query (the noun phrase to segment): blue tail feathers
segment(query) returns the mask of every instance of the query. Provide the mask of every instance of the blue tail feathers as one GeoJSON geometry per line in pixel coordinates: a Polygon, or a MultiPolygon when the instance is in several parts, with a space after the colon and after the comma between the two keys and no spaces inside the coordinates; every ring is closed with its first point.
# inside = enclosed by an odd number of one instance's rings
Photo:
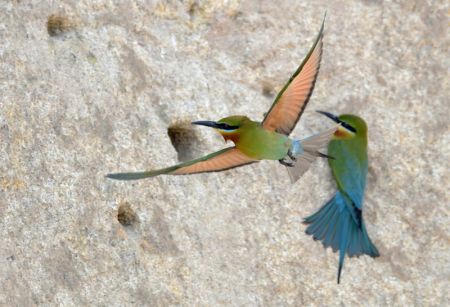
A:
{"type": "Polygon", "coordinates": [[[340,277],[346,252],[350,257],[366,254],[372,257],[379,257],[379,252],[368,236],[366,228],[360,210],[353,206],[350,199],[344,196],[338,191],[333,198],[315,213],[305,219],[303,223],[310,224],[306,229],[306,233],[313,236],[314,240],[320,240],[325,248],[331,247],[335,253],[338,249],[340,253],[337,282],[340,283],[340,277]],[[353,212],[348,208],[354,208],[353,212]]]}

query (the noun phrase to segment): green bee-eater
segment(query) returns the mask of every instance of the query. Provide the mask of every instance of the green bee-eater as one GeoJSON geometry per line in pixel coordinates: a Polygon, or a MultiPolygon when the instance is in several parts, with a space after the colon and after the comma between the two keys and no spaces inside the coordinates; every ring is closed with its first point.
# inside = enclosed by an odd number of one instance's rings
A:
{"type": "Polygon", "coordinates": [[[278,94],[270,109],[262,122],[251,121],[248,117],[239,115],[223,118],[218,121],[197,121],[192,124],[211,127],[217,130],[226,141],[231,140],[236,146],[226,148],[201,158],[190,161],[166,168],[141,172],[107,174],[108,178],[123,180],[135,180],[165,174],[178,175],[208,172],[221,171],[263,160],[277,160],[288,167],[289,173],[293,182],[297,180],[302,175],[317,156],[326,156],[317,151],[326,145],[335,131],[336,127],[301,141],[292,139],[288,137],[301,116],[313,91],[314,85],[318,75],[322,52],[322,44],[324,21],[314,44],[301,64],[287,83],[278,94]]]}
{"type": "Polygon", "coordinates": [[[337,184],[338,190],[333,198],[314,214],[306,218],[304,222],[309,225],[305,233],[312,235],[315,240],[321,240],[325,248],[330,246],[335,251],[340,251],[337,281],[339,283],[346,252],[350,257],[366,254],[372,257],[379,257],[379,252],[368,236],[362,214],[364,194],[368,169],[367,142],[367,126],[364,120],[358,116],[346,114],[338,117],[328,112],[318,111],[336,122],[341,124],[341,128],[336,131],[335,135],[328,145],[328,154],[335,159],[329,159],[329,164],[334,178],[337,184]]]}

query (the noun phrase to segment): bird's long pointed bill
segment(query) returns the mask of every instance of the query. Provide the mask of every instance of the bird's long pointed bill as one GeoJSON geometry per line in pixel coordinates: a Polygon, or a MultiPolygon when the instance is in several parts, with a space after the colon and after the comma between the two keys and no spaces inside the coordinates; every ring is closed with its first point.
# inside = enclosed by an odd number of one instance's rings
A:
{"type": "MultiPolygon", "coordinates": [[[[352,126],[345,122],[339,119],[339,117],[331,113],[324,111],[317,110],[316,112],[320,113],[320,114],[324,115],[332,120],[337,123],[341,124],[341,127],[345,128],[351,135],[355,133],[356,133],[356,129],[352,126]]],[[[339,129],[337,130],[341,131],[344,129],[339,129]]]]}
{"type": "Polygon", "coordinates": [[[337,123],[341,123],[341,122],[337,116],[331,113],[324,111],[317,110],[316,112],[320,113],[320,114],[324,115],[332,120],[337,123]]]}
{"type": "Polygon", "coordinates": [[[219,124],[217,122],[211,121],[195,121],[191,123],[195,125],[199,125],[215,128],[219,128],[219,124]]]}

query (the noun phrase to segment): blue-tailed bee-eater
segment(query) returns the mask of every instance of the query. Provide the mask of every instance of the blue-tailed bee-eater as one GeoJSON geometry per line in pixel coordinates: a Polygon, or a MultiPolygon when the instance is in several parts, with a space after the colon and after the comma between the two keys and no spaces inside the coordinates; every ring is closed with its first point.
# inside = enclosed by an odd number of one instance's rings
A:
{"type": "Polygon", "coordinates": [[[311,137],[302,140],[290,139],[289,135],[299,120],[306,106],[313,91],[318,74],[322,55],[324,20],[314,43],[304,60],[289,80],[278,94],[274,102],[262,122],[253,121],[246,116],[238,115],[223,118],[218,121],[196,121],[191,124],[211,127],[220,133],[226,141],[232,140],[234,146],[223,149],[206,156],[166,168],[141,172],[107,174],[108,178],[120,180],[134,180],[151,177],[163,174],[178,175],[222,171],[256,162],[260,160],[278,160],[281,164],[286,165],[293,183],[299,179],[317,156],[328,157],[317,150],[326,146],[338,126],[332,128],[311,137]]]}
{"type": "Polygon", "coordinates": [[[339,262],[337,280],[339,284],[344,261],[345,253],[350,257],[366,254],[372,257],[379,257],[379,252],[370,239],[367,232],[362,214],[364,194],[368,169],[367,139],[367,126],[364,120],[358,116],[347,114],[336,116],[328,112],[318,111],[341,125],[328,145],[328,154],[335,159],[329,159],[329,164],[338,189],[334,197],[314,214],[306,218],[304,222],[309,225],[305,233],[312,235],[315,240],[321,240],[324,247],[331,247],[335,253],[339,249],[339,262]]]}

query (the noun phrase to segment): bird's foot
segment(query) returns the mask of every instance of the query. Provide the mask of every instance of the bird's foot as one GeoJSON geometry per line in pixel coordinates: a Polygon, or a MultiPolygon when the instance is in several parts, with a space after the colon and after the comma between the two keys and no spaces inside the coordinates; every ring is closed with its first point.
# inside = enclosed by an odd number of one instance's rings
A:
{"type": "Polygon", "coordinates": [[[288,150],[287,154],[292,161],[296,161],[297,159],[296,158],[291,151],[292,150],[288,150]]]}
{"type": "Polygon", "coordinates": [[[288,167],[293,167],[294,165],[293,163],[289,162],[288,163],[285,159],[281,159],[279,160],[280,164],[281,164],[288,167]]]}

